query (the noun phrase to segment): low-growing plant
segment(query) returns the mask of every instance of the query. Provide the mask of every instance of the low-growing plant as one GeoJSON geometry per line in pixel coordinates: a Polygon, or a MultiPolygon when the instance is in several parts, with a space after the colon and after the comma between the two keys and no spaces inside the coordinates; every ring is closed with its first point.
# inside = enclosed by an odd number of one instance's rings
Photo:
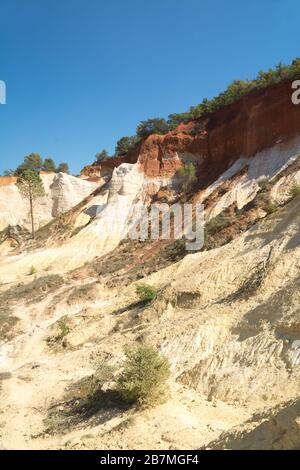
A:
{"type": "Polygon", "coordinates": [[[226,228],[231,225],[234,221],[234,217],[232,215],[224,214],[221,213],[215,217],[209,220],[205,225],[205,231],[207,235],[213,235],[226,228]]]}
{"type": "Polygon", "coordinates": [[[265,210],[266,211],[268,215],[270,215],[276,212],[277,210],[277,208],[275,204],[271,201],[268,201],[270,202],[266,205],[265,210]]]}
{"type": "Polygon", "coordinates": [[[62,339],[69,334],[70,330],[70,328],[66,321],[67,320],[61,319],[59,322],[59,327],[60,331],[58,337],[58,339],[62,339]]]}
{"type": "Polygon", "coordinates": [[[141,301],[147,303],[152,301],[155,300],[155,299],[157,295],[157,289],[152,286],[145,284],[138,284],[136,287],[136,292],[138,295],[141,301]]]}
{"type": "Polygon", "coordinates": [[[260,191],[262,192],[258,193],[253,202],[254,206],[255,207],[263,210],[269,215],[270,215],[276,212],[278,208],[271,198],[270,197],[269,192],[265,191],[260,191]]]}
{"type": "Polygon", "coordinates": [[[296,183],[294,183],[290,189],[289,194],[292,198],[293,198],[300,194],[300,184],[296,183]]]}
{"type": "Polygon", "coordinates": [[[261,191],[267,191],[269,189],[270,183],[268,178],[264,178],[258,181],[258,185],[261,191]]]}
{"type": "Polygon", "coordinates": [[[144,344],[133,348],[126,348],[125,353],[126,357],[124,365],[124,369],[117,381],[117,388],[122,400],[127,403],[148,406],[152,406],[166,399],[168,390],[167,381],[170,375],[170,365],[167,359],[161,356],[156,349],[149,345],[144,344]]]}
{"type": "Polygon", "coordinates": [[[37,273],[37,268],[36,270],[35,266],[31,266],[29,273],[29,275],[33,275],[37,273]]]}
{"type": "Polygon", "coordinates": [[[137,138],[140,139],[146,138],[148,136],[152,134],[164,134],[168,132],[169,130],[169,126],[165,119],[161,118],[151,118],[145,121],[141,121],[137,128],[136,133],[137,138]]]}
{"type": "Polygon", "coordinates": [[[195,165],[191,162],[186,164],[185,164],[181,167],[178,169],[177,174],[178,176],[181,181],[181,188],[183,192],[184,197],[184,201],[185,201],[188,193],[192,190],[194,186],[197,181],[197,173],[195,165]]]}

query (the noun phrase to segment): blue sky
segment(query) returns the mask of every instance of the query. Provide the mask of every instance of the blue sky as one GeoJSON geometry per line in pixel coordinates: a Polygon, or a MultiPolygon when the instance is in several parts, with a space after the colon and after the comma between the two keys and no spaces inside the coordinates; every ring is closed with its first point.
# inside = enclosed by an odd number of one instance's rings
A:
{"type": "Polygon", "coordinates": [[[7,83],[7,105],[0,105],[0,172],[7,168],[15,167],[29,153],[38,152],[44,157],[52,157],[58,162],[67,161],[74,173],[78,173],[83,166],[92,162],[96,153],[104,147],[113,152],[116,141],[122,136],[134,134],[136,126],[140,120],[186,110],[206,97],[210,98],[221,91],[234,79],[254,78],[259,69],[266,69],[281,61],[287,63],[300,54],[299,41],[299,21],[300,5],[297,0],[150,0],[0,0],[0,79],[7,83]]]}

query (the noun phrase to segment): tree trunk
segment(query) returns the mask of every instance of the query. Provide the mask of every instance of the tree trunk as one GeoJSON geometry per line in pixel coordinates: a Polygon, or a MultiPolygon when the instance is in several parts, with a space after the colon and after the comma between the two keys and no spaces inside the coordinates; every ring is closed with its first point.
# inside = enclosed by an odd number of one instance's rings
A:
{"type": "Polygon", "coordinates": [[[33,205],[33,198],[31,194],[30,195],[30,211],[31,217],[32,233],[32,239],[35,239],[35,233],[34,222],[33,205]]]}

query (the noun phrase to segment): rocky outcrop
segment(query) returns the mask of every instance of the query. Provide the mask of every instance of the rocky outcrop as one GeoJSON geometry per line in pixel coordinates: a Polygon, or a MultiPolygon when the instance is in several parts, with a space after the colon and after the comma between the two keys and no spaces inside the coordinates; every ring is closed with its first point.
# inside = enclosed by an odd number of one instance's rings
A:
{"type": "MultiPolygon", "coordinates": [[[[282,83],[251,93],[232,104],[212,113],[200,122],[192,122],[178,126],[175,130],[164,135],[153,134],[139,143],[131,152],[125,156],[114,158],[109,158],[86,167],[80,172],[83,178],[111,176],[113,169],[123,163],[134,163],[138,162],[140,170],[149,178],[166,177],[172,177],[184,162],[193,162],[197,165],[200,187],[205,188],[240,159],[251,161],[256,155],[260,154],[263,167],[266,155],[270,155],[276,167],[276,154],[285,153],[286,157],[290,157],[300,151],[300,143],[296,140],[300,133],[300,106],[294,105],[291,100],[292,90],[290,81],[282,83]]],[[[256,172],[259,173],[259,167],[256,172]]]]}
{"type": "Polygon", "coordinates": [[[73,207],[78,203],[85,197],[89,195],[98,185],[98,183],[90,182],[81,179],[64,173],[58,173],[54,178],[52,183],[50,187],[52,202],[52,212],[51,214],[54,218],[68,210],[73,207]]]}
{"type": "Polygon", "coordinates": [[[245,423],[221,435],[220,438],[212,442],[202,449],[224,450],[228,449],[233,450],[299,450],[300,444],[300,399],[298,398],[256,414],[249,420],[245,423]]]}
{"type": "Polygon", "coordinates": [[[191,124],[187,126],[181,125],[176,130],[165,135],[151,135],[143,142],[139,151],[138,160],[144,173],[148,176],[156,176],[164,174],[174,174],[180,165],[180,161],[194,161],[198,164],[200,173],[204,173],[204,182],[208,182],[211,173],[215,178],[241,157],[250,158],[263,151],[281,145],[288,147],[291,140],[300,134],[300,106],[294,105],[291,100],[292,91],[291,82],[284,82],[257,92],[252,93],[229,105],[211,114],[201,123],[195,124],[193,129],[191,124]]]}
{"type": "MultiPolygon", "coordinates": [[[[299,107],[289,108],[289,84],[281,84],[249,96],[209,117],[202,125],[192,123],[164,136],[152,135],[142,142],[124,162],[108,161],[110,166],[87,178],[112,176],[110,180],[66,213],[45,227],[43,242],[55,232],[70,230],[68,237],[52,238],[53,244],[3,256],[0,263],[2,322],[8,329],[6,342],[0,345],[0,363],[3,380],[3,446],[9,448],[63,448],[73,439],[72,447],[160,448],[165,449],[197,448],[264,449],[298,448],[300,441],[299,424],[300,358],[300,240],[299,189],[291,196],[291,187],[299,184],[300,161],[298,155],[300,147],[299,107]],[[174,174],[183,161],[193,161],[198,165],[199,183],[193,198],[205,203],[207,219],[214,218],[228,207],[227,218],[232,218],[230,236],[195,253],[187,253],[180,239],[171,246],[163,246],[160,240],[124,240],[131,226],[135,203],[149,201],[152,194],[164,199],[173,191],[174,174]],[[138,344],[143,341],[153,345],[170,361],[171,374],[169,382],[171,392],[168,402],[152,410],[118,410],[108,402],[92,416],[86,414],[86,407],[77,407],[85,386],[102,363],[118,369],[121,365],[125,346],[138,344]],[[157,290],[157,297],[148,304],[141,304],[136,293],[136,284],[142,280],[157,290]],[[277,202],[276,212],[264,210],[265,199],[277,202]],[[19,319],[17,324],[8,324],[7,316],[19,319]],[[62,341],[62,324],[66,332],[62,341]],[[87,431],[94,433],[87,439],[87,431]]],[[[62,175],[43,176],[52,200],[43,207],[57,215],[90,188],[90,182],[62,175]]],[[[3,233],[5,245],[18,243],[18,232],[3,233]]],[[[8,204],[8,186],[14,195],[14,183],[5,181],[4,201],[8,204]]],[[[215,225],[215,234],[222,235],[227,226],[215,225]]],[[[209,224],[206,239],[210,241],[209,224]]]]}
{"type": "Polygon", "coordinates": [[[81,171],[81,177],[85,179],[98,178],[107,178],[111,176],[114,169],[123,163],[127,162],[129,160],[125,157],[112,157],[110,158],[106,158],[101,161],[97,161],[90,165],[85,166],[81,171]]]}
{"type": "MultiPolygon", "coordinates": [[[[70,269],[90,260],[95,256],[102,256],[115,248],[128,230],[130,216],[137,202],[150,202],[152,197],[158,194],[162,187],[178,195],[178,182],[174,175],[183,162],[193,161],[197,165],[199,178],[194,197],[197,202],[204,203],[206,220],[216,217],[228,208],[241,209],[254,200],[260,188],[259,179],[268,178],[278,185],[272,190],[271,199],[280,204],[290,199],[290,187],[299,182],[299,170],[300,132],[298,115],[300,108],[290,103],[290,84],[284,83],[245,97],[236,103],[216,112],[200,124],[191,122],[187,125],[181,125],[173,132],[166,135],[151,135],[125,157],[107,159],[98,164],[91,165],[95,175],[85,168],[86,177],[77,178],[63,174],[42,174],[47,196],[36,202],[36,221],[41,225],[78,204],[78,210],[71,214],[72,224],[62,224],[62,231],[66,225],[71,225],[71,233],[61,234],[66,242],[61,253],[56,252],[52,256],[66,258],[65,270],[70,269]],[[260,122],[260,114],[266,115],[265,108],[276,114],[276,125],[260,122]],[[223,128],[222,159],[217,151],[218,146],[214,138],[223,128]],[[99,177],[104,181],[110,177],[103,192],[90,194],[99,186],[99,177]],[[70,243],[70,252],[77,246],[81,257],[69,257],[67,247],[70,243]],[[285,130],[285,119],[291,123],[285,136],[280,132],[285,130]],[[236,140],[236,145],[228,150],[228,140],[236,140]],[[111,227],[118,227],[116,234],[110,235],[111,227]],[[81,206],[80,201],[91,194],[90,198],[81,206]],[[88,245],[87,250],[81,250],[83,245],[88,245]],[[98,183],[89,180],[96,177],[98,183]],[[282,114],[280,106],[287,114],[282,114]]],[[[0,211],[3,226],[28,223],[28,204],[21,197],[13,181],[5,179],[2,185],[0,179],[0,211]]],[[[240,228],[241,232],[254,220],[252,216],[240,228]]],[[[58,222],[53,229],[60,230],[58,222]]],[[[43,267],[49,261],[42,260],[43,267]]]]}
{"type": "MultiPolygon", "coordinates": [[[[28,258],[28,254],[0,261],[0,275],[3,283],[9,281],[6,277],[9,271],[13,272],[12,284],[1,286],[1,304],[20,320],[14,325],[8,325],[8,340],[0,345],[0,369],[3,389],[2,444],[5,448],[66,448],[72,438],[72,447],[104,448],[137,448],[186,449],[217,446],[228,448],[299,448],[299,402],[287,402],[299,396],[300,365],[296,363],[300,333],[299,298],[300,273],[299,214],[300,201],[297,197],[280,210],[225,246],[205,252],[188,255],[182,260],[146,277],[144,281],[158,290],[157,298],[151,303],[141,306],[136,294],[136,285],[121,286],[119,276],[113,273],[115,262],[131,264],[127,252],[122,250],[117,258],[99,259],[99,274],[91,277],[84,269],[57,277],[52,269],[63,270],[70,258],[81,264],[86,251],[95,247],[93,238],[75,236],[72,249],[69,244],[56,251],[40,250],[28,258]],[[86,402],[80,400],[99,364],[109,364],[118,370],[123,361],[125,345],[134,346],[142,341],[155,345],[171,362],[170,395],[168,402],[152,410],[122,409],[116,412],[115,401],[99,409],[91,416],[86,413],[86,402]],[[241,289],[266,258],[271,262],[262,283],[248,298],[241,289]],[[61,324],[68,325],[66,337],[60,340],[61,324]],[[107,288],[103,280],[104,275],[111,276],[112,284],[107,288]],[[43,271],[41,263],[48,261],[47,270],[43,271]],[[38,271],[30,276],[32,265],[38,271]]],[[[136,166],[121,166],[114,175],[109,200],[126,209],[134,198],[141,195],[136,166]]],[[[106,217],[100,213],[97,221],[99,233],[109,221],[109,212],[106,208],[106,217]]],[[[146,244],[138,262],[143,265],[152,247],[146,244]]],[[[92,222],[86,229],[93,230],[92,222]]]]}
{"type": "Polygon", "coordinates": [[[12,250],[17,247],[21,245],[24,239],[28,239],[31,233],[23,227],[18,225],[16,226],[9,226],[0,232],[0,255],[2,256],[8,254],[12,250]]]}
{"type": "MultiPolygon", "coordinates": [[[[40,227],[55,217],[73,207],[94,190],[100,183],[86,181],[81,179],[64,173],[49,173],[43,172],[41,176],[45,190],[46,196],[36,200],[35,207],[35,218],[36,228],[40,227]]],[[[11,224],[11,226],[20,225],[30,229],[29,205],[28,202],[20,193],[15,183],[16,177],[0,177],[0,231],[11,224]]]]}

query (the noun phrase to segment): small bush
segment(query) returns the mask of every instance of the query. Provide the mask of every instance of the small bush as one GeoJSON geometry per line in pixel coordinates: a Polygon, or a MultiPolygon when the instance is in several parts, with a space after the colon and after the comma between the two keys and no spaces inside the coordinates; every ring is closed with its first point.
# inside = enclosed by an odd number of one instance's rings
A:
{"type": "Polygon", "coordinates": [[[258,181],[258,185],[261,191],[267,191],[269,188],[270,184],[268,178],[264,178],[258,181]]]}
{"type": "Polygon", "coordinates": [[[99,364],[97,364],[95,372],[91,378],[90,380],[90,384],[91,394],[92,396],[100,393],[105,385],[109,382],[113,381],[115,373],[115,368],[111,365],[104,361],[103,361],[99,364]]]}
{"type": "Polygon", "coordinates": [[[214,235],[224,229],[230,226],[234,221],[234,217],[230,215],[221,213],[215,217],[209,220],[205,225],[205,231],[206,235],[214,235]]]}
{"type": "Polygon", "coordinates": [[[300,184],[296,183],[294,183],[291,188],[289,192],[289,195],[293,198],[300,194],[300,184]]]}
{"type": "Polygon", "coordinates": [[[165,400],[167,395],[168,388],[167,381],[170,375],[170,365],[166,358],[161,357],[157,351],[151,346],[145,345],[141,345],[135,348],[125,350],[126,358],[123,372],[117,381],[117,388],[123,401],[128,403],[146,406],[151,406],[165,400]]]}
{"type": "Polygon", "coordinates": [[[108,152],[104,149],[102,151],[97,153],[95,156],[95,161],[100,162],[108,158],[109,158],[109,156],[108,152]]]}
{"type": "Polygon", "coordinates": [[[255,208],[264,210],[268,215],[270,215],[276,212],[278,208],[270,197],[270,196],[268,191],[260,191],[262,192],[258,193],[253,202],[255,208]]]}
{"type": "Polygon", "coordinates": [[[127,136],[125,136],[118,140],[118,141],[116,145],[115,152],[116,156],[122,156],[127,154],[134,148],[138,141],[137,137],[135,136],[131,137],[127,136]]]}
{"type": "Polygon", "coordinates": [[[184,195],[184,199],[186,199],[188,193],[192,190],[194,186],[197,181],[197,172],[196,167],[192,162],[190,163],[184,164],[183,166],[178,169],[177,174],[179,178],[181,181],[181,187],[184,195]]]}
{"type": "Polygon", "coordinates": [[[37,269],[33,266],[31,266],[29,273],[29,275],[33,275],[37,273],[37,269]]]}
{"type": "Polygon", "coordinates": [[[271,201],[266,205],[265,210],[266,211],[268,215],[275,213],[277,210],[277,209],[276,205],[272,202],[271,201]]]}
{"type": "Polygon", "coordinates": [[[62,339],[70,332],[70,328],[67,323],[66,320],[62,319],[61,321],[60,319],[59,326],[60,332],[58,336],[58,339],[62,339]]]}
{"type": "Polygon", "coordinates": [[[141,301],[147,303],[152,301],[155,300],[155,299],[157,295],[157,290],[153,287],[149,285],[145,284],[140,284],[136,286],[136,292],[138,295],[141,301]]]}
{"type": "Polygon", "coordinates": [[[147,137],[152,134],[166,134],[169,130],[169,126],[165,119],[161,118],[151,118],[145,121],[141,121],[137,128],[136,133],[136,135],[138,139],[142,139],[147,137]]]}

